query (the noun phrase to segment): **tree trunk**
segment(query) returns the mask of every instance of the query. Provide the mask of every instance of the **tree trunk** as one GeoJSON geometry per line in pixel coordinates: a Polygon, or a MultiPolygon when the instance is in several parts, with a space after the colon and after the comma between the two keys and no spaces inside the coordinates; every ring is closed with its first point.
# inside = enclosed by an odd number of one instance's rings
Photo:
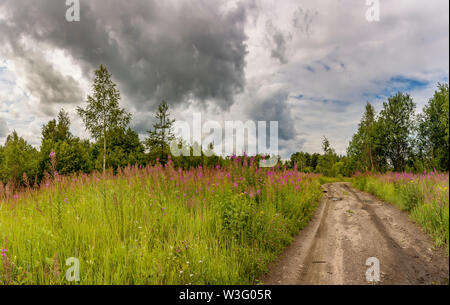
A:
{"type": "Polygon", "coordinates": [[[369,153],[371,168],[370,166],[371,170],[372,171],[374,167],[374,164],[372,154],[372,146],[370,142],[369,147],[369,153]]]}
{"type": "Polygon", "coordinates": [[[104,147],[103,162],[103,172],[105,175],[106,167],[106,135],[104,132],[104,147]]]}

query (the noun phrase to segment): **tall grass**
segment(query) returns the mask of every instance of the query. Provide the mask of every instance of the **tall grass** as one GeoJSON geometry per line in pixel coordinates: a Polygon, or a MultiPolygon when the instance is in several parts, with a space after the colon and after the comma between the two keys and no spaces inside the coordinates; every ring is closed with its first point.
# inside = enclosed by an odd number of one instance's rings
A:
{"type": "Polygon", "coordinates": [[[266,266],[291,242],[294,235],[307,224],[314,211],[321,194],[318,176],[295,171],[260,169],[253,165],[243,167],[235,162],[227,168],[176,170],[170,163],[166,166],[128,167],[115,174],[111,173],[48,178],[40,187],[29,187],[16,194],[0,185],[0,248],[6,249],[0,258],[0,281],[7,284],[70,284],[65,280],[66,258],[74,257],[80,260],[80,284],[251,284],[266,270],[266,266]]]}
{"type": "Polygon", "coordinates": [[[449,174],[436,172],[426,173],[421,174],[399,173],[356,175],[353,180],[353,185],[361,190],[366,191],[386,201],[394,204],[403,210],[408,212],[412,220],[422,226],[433,238],[438,246],[446,247],[448,253],[449,247],[449,174]]]}

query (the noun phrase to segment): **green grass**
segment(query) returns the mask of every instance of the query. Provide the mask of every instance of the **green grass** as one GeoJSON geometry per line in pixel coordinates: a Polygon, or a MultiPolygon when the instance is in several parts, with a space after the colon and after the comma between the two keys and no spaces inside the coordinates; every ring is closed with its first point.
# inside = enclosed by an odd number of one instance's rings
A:
{"type": "Polygon", "coordinates": [[[411,219],[421,226],[427,233],[431,235],[438,247],[446,247],[448,254],[449,248],[449,178],[448,173],[432,173],[420,175],[416,175],[401,173],[392,173],[381,175],[360,175],[353,178],[353,185],[360,190],[368,192],[385,201],[392,203],[404,211],[408,212],[411,219]]]}
{"type": "Polygon", "coordinates": [[[168,167],[128,168],[114,176],[110,174],[104,177],[98,174],[59,178],[43,183],[40,189],[27,189],[19,194],[10,194],[7,189],[0,193],[0,248],[7,248],[4,256],[0,257],[0,279],[3,284],[75,284],[66,280],[65,274],[68,267],[64,264],[68,258],[74,257],[80,260],[80,284],[252,284],[267,269],[267,265],[292,241],[294,236],[305,226],[315,211],[321,192],[318,176],[302,174],[294,171],[270,171],[233,165],[226,169],[196,169],[184,172],[168,167]]]}

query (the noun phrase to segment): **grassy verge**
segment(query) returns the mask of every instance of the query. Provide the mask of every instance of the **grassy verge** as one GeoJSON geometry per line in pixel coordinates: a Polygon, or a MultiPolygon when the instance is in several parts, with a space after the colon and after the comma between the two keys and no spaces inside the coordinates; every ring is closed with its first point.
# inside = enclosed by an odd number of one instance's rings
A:
{"type": "Polygon", "coordinates": [[[403,210],[408,212],[412,220],[424,228],[424,230],[432,236],[438,246],[447,248],[447,253],[449,250],[449,177],[448,173],[431,173],[418,175],[414,175],[405,173],[388,173],[390,174],[368,175],[358,175],[353,178],[353,185],[360,190],[368,192],[383,200],[394,204],[403,210]]]}
{"type": "Polygon", "coordinates": [[[330,183],[343,182],[351,182],[353,181],[352,178],[346,177],[328,177],[322,176],[320,177],[319,178],[319,182],[322,184],[330,183]]]}
{"type": "Polygon", "coordinates": [[[69,284],[65,275],[68,268],[65,261],[72,256],[80,261],[80,284],[251,284],[266,270],[267,266],[308,222],[314,212],[321,194],[319,176],[303,174],[293,171],[274,171],[234,165],[226,169],[195,169],[187,171],[179,171],[171,167],[127,168],[116,175],[83,175],[50,179],[38,189],[29,188],[18,194],[9,194],[8,189],[0,191],[0,246],[2,253],[0,260],[0,279],[2,284],[69,284]]]}

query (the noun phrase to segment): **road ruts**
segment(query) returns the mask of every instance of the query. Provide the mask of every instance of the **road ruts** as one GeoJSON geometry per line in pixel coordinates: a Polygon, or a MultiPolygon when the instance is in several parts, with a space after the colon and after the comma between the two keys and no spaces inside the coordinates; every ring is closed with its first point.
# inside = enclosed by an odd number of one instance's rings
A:
{"type": "Polygon", "coordinates": [[[286,285],[305,284],[374,284],[366,281],[366,260],[370,257],[376,257],[380,263],[380,281],[375,284],[448,284],[449,272],[449,260],[446,250],[435,247],[432,239],[419,227],[410,220],[407,214],[390,204],[381,201],[366,193],[356,190],[348,183],[324,184],[324,195],[313,218],[309,224],[295,239],[291,246],[270,266],[269,272],[260,279],[265,284],[282,284],[286,285]]]}

